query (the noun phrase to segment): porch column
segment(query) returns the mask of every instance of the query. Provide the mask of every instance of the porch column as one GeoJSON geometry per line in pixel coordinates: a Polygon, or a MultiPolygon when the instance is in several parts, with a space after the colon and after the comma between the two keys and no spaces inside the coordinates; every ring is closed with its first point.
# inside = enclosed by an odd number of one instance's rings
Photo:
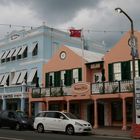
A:
{"type": "Polygon", "coordinates": [[[98,118],[97,105],[97,100],[94,100],[94,124],[93,128],[98,128],[98,118]]]}
{"type": "Polygon", "coordinates": [[[6,99],[3,98],[2,101],[3,99],[2,106],[2,110],[6,110],[6,99]]]}
{"type": "Polygon", "coordinates": [[[22,111],[26,110],[25,109],[25,99],[23,98],[19,99],[21,100],[20,109],[22,111]]]}
{"type": "Polygon", "coordinates": [[[68,100],[67,102],[67,112],[71,111],[70,110],[70,104],[68,100]]]}
{"type": "Polygon", "coordinates": [[[48,112],[49,108],[49,101],[47,101],[46,104],[46,109],[48,112]]]}
{"type": "Polygon", "coordinates": [[[122,109],[123,113],[122,111],[123,117],[123,119],[122,130],[126,130],[127,128],[126,123],[127,125],[126,112],[126,103],[125,98],[122,98],[122,109]]]}
{"type": "Polygon", "coordinates": [[[32,115],[31,111],[32,113],[31,104],[33,103],[29,102],[29,110],[28,114],[29,112],[29,117],[33,116],[32,115]]]}

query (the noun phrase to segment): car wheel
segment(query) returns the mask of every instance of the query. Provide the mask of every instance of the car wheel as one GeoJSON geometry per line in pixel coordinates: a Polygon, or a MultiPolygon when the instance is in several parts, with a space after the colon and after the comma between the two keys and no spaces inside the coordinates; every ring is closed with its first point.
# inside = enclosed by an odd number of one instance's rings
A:
{"type": "Polygon", "coordinates": [[[37,127],[38,134],[39,133],[43,133],[44,131],[44,126],[41,124],[40,123],[37,127]]]}
{"type": "Polygon", "coordinates": [[[19,131],[21,128],[19,123],[17,123],[15,127],[15,129],[19,131]]]}
{"type": "Polygon", "coordinates": [[[75,134],[74,133],[74,127],[72,125],[68,125],[66,128],[66,134],[71,135],[75,134]]]}

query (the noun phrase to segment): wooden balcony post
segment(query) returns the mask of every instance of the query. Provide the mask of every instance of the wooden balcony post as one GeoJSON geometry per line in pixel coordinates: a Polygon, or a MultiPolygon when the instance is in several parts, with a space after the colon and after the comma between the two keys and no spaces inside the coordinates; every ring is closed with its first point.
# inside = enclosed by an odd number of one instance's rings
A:
{"type": "Polygon", "coordinates": [[[94,103],[94,124],[93,128],[98,128],[98,117],[97,104],[97,100],[95,98],[94,103]]]}
{"type": "Polygon", "coordinates": [[[127,125],[126,114],[126,103],[125,98],[122,98],[122,108],[123,114],[122,112],[123,116],[123,119],[122,130],[126,130],[127,129],[127,125]]]}

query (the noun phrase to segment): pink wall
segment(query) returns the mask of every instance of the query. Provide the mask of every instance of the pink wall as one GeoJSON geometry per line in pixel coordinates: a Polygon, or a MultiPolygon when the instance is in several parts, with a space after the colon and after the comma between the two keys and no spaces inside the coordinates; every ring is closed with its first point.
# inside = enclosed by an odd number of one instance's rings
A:
{"type": "MultiPolygon", "coordinates": [[[[64,70],[68,69],[81,68],[82,66],[82,57],[81,57],[76,54],[71,50],[68,48],[64,46],[62,46],[54,55],[47,64],[44,64],[43,69],[43,84],[45,84],[45,74],[46,72],[50,72],[64,70]],[[66,58],[64,60],[60,59],[60,53],[63,51],[67,52],[66,53],[66,58]]],[[[84,70],[84,79],[86,79],[86,70],[84,70]]],[[[85,65],[84,68],[85,69],[86,69],[85,65]]]]}
{"type": "MultiPolygon", "coordinates": [[[[128,44],[128,40],[130,36],[130,34],[128,31],[127,33],[123,35],[123,36],[120,40],[115,46],[116,47],[114,47],[109,50],[110,51],[106,53],[104,57],[104,65],[105,71],[106,81],[108,81],[108,65],[109,63],[118,62],[130,60],[132,60],[131,51],[130,46],[128,44]]],[[[139,43],[140,39],[140,34],[139,32],[135,32],[135,36],[137,37],[139,43]]],[[[138,47],[140,53],[140,47],[138,42],[138,47]]]]}

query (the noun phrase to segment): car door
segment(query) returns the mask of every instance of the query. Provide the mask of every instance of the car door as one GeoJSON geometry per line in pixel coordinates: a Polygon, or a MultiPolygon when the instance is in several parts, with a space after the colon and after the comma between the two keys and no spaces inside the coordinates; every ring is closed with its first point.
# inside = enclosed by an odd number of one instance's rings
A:
{"type": "Polygon", "coordinates": [[[4,127],[8,126],[8,112],[6,111],[2,111],[4,112],[1,112],[0,120],[1,126],[5,126],[4,127]]]}
{"type": "Polygon", "coordinates": [[[17,120],[16,116],[14,112],[10,112],[9,110],[8,115],[8,117],[7,122],[9,126],[9,127],[13,127],[14,128],[17,120]]]}
{"type": "Polygon", "coordinates": [[[55,112],[47,112],[45,117],[44,118],[44,124],[45,130],[56,130],[56,123],[55,112]]]}
{"type": "Polygon", "coordinates": [[[55,130],[60,131],[65,131],[65,128],[68,120],[67,119],[62,113],[58,112],[56,112],[55,115],[55,130]]]}

